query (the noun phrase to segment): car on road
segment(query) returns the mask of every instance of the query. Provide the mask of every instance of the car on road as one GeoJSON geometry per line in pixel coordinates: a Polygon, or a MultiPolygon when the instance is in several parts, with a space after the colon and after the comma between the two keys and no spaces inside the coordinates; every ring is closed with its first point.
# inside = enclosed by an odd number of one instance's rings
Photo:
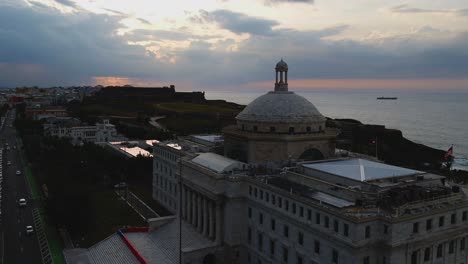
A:
{"type": "Polygon", "coordinates": [[[123,182],[121,182],[119,183],[114,185],[114,188],[119,189],[128,187],[127,183],[123,182]]]}
{"type": "Polygon", "coordinates": [[[27,226],[26,227],[26,233],[27,235],[31,235],[34,231],[33,227],[29,225],[27,226]]]}
{"type": "Polygon", "coordinates": [[[27,202],[25,198],[22,198],[18,200],[18,205],[21,207],[25,207],[27,204],[27,202]]]}
{"type": "Polygon", "coordinates": [[[11,161],[7,161],[7,165],[11,165],[11,161]]]}
{"type": "Polygon", "coordinates": [[[17,170],[16,173],[16,175],[21,175],[21,171],[19,170],[17,170]]]}

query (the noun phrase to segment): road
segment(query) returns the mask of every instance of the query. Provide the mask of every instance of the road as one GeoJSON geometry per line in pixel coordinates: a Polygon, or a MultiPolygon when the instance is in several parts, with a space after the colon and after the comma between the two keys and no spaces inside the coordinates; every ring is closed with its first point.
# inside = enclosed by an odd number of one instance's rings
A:
{"type": "Polygon", "coordinates": [[[37,205],[37,201],[32,200],[31,196],[31,192],[27,183],[26,178],[23,161],[20,156],[19,148],[13,149],[17,144],[17,137],[15,129],[9,126],[13,124],[14,110],[9,112],[3,128],[0,132],[1,143],[3,148],[3,182],[1,214],[0,243],[0,263],[5,264],[27,263],[29,264],[42,263],[42,259],[37,238],[35,231],[32,235],[26,235],[26,226],[31,225],[35,228],[32,211],[37,205]],[[26,207],[20,208],[16,202],[21,198],[26,198],[28,204],[26,207]],[[11,150],[6,149],[5,145],[6,141],[9,145],[11,150]],[[21,170],[21,175],[16,175],[17,170],[21,170]],[[11,161],[11,165],[7,165],[7,161],[11,161]]]}

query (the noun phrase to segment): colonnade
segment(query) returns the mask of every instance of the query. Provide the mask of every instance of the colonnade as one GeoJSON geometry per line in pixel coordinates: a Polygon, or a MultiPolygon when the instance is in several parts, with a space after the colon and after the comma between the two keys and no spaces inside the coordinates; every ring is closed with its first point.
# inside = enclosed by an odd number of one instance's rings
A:
{"type": "Polygon", "coordinates": [[[184,185],[182,191],[182,218],[188,223],[197,229],[198,232],[211,239],[220,242],[221,236],[221,210],[220,205],[213,200],[208,198],[200,193],[184,185]]]}

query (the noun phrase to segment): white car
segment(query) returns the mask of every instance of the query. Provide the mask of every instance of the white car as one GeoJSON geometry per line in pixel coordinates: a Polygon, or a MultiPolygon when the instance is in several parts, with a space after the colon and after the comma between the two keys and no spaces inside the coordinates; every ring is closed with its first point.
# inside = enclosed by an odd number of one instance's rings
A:
{"type": "Polygon", "coordinates": [[[18,205],[21,207],[25,207],[27,204],[27,202],[25,198],[22,198],[18,200],[18,205]]]}
{"type": "Polygon", "coordinates": [[[16,175],[21,175],[21,171],[19,170],[17,170],[16,173],[16,175]]]}
{"type": "Polygon", "coordinates": [[[114,185],[114,188],[118,189],[125,188],[128,186],[127,183],[123,182],[121,182],[119,183],[114,185]]]}
{"type": "Polygon", "coordinates": [[[34,231],[33,227],[29,225],[30,226],[26,226],[26,233],[27,235],[31,235],[34,231]]]}

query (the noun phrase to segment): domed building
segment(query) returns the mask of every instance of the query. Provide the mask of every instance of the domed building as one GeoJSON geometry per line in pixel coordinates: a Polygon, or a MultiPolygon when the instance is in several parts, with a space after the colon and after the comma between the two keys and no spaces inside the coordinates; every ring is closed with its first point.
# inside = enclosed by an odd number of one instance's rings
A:
{"type": "Polygon", "coordinates": [[[288,90],[288,65],[282,60],[275,66],[276,76],[274,90],[255,99],[236,117],[237,125],[228,127],[223,130],[225,138],[225,156],[246,162],[259,164],[269,162],[280,164],[293,160],[317,160],[331,157],[334,153],[335,148],[336,130],[325,128],[326,119],[309,100],[288,90]]]}

